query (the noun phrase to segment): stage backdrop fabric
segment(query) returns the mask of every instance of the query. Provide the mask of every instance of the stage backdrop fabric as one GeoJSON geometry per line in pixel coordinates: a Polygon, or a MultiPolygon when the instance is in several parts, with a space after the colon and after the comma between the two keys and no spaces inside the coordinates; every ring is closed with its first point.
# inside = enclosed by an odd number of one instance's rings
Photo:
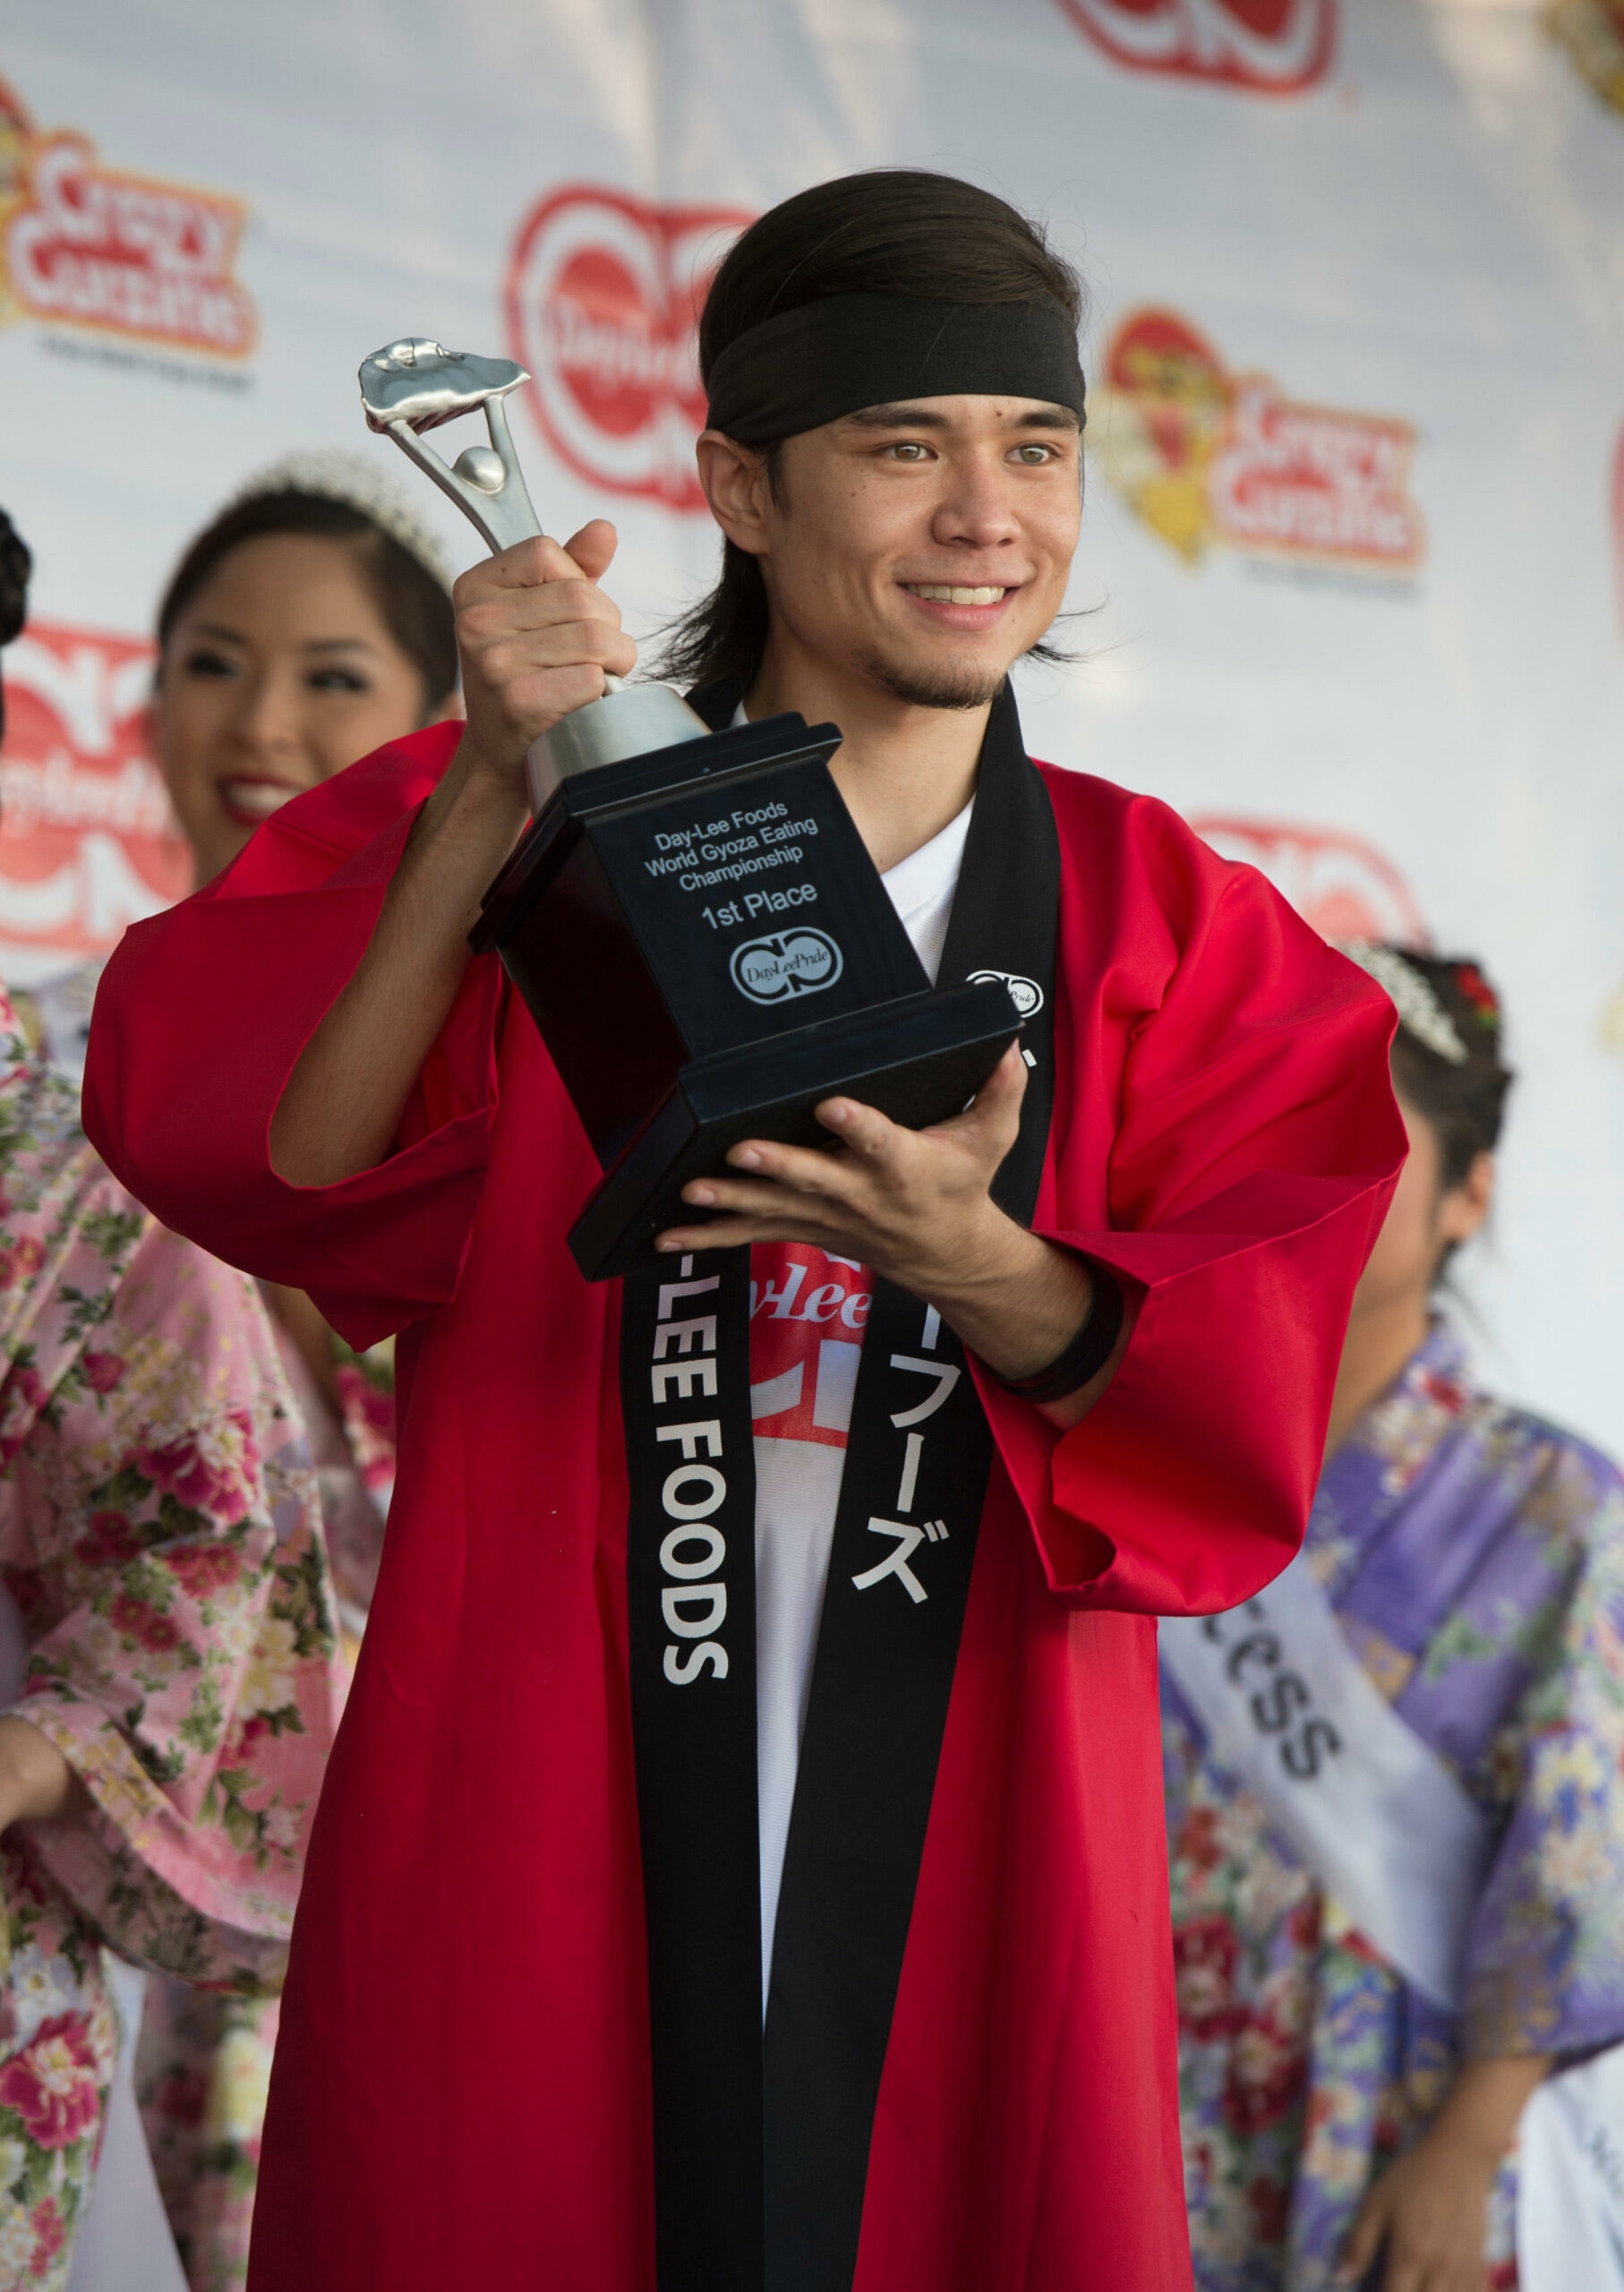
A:
{"type": "MultiPolygon", "coordinates": [[[[185,875],[144,741],[145,637],[157,593],[186,537],[253,466],[296,445],[349,443],[414,475],[361,425],[354,373],[362,355],[406,333],[518,357],[532,372],[514,431],[550,531],[607,512],[622,534],[611,586],[638,633],[656,627],[706,581],[716,543],[693,488],[693,297],[739,223],[798,187],[852,167],[909,162],[967,173],[1046,217],[1091,284],[1089,504],[1068,624],[1079,664],[1021,674],[1022,714],[1039,753],[1167,798],[1226,851],[1259,864],[1328,933],[1381,932],[1480,955],[1505,992],[1518,1075],[1494,1230],[1462,1278],[1488,1373],[1505,1390],[1624,1450],[1624,7],[1607,0],[346,0],[252,10],[189,0],[10,0],[0,30],[0,492],[37,555],[33,625],[4,660],[13,731],[0,773],[0,971],[38,980],[175,894],[185,875]]],[[[474,537],[423,486],[459,564],[474,537]]]]}

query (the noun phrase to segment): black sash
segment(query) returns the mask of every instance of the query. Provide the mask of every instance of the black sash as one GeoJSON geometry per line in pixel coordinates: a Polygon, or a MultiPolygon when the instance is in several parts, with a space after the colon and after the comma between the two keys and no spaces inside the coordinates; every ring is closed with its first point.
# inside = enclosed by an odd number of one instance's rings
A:
{"type": "MultiPolygon", "coordinates": [[[[848,2292],[855,2266],[873,2118],[913,1903],[992,1454],[991,1438],[961,1345],[931,1307],[878,1279],[862,1352],[779,1899],[765,2040],[762,2025],[756,1739],[753,1429],[749,1404],[748,1252],[686,1257],[623,1283],[621,1383],[631,1496],[628,1536],[632,1706],[648,1941],[659,2292],[848,2292]]],[[[1022,1044],[1031,1061],[1019,1138],[995,1180],[995,1198],[1023,1223],[1033,1214],[1054,1103],[1053,1013],[1060,850],[1047,791],[1026,755],[1008,688],[993,706],[939,984],[996,971],[1030,1013],[1022,1044]]],[[[724,701],[708,694],[699,705],[714,721],[724,701]]]]}

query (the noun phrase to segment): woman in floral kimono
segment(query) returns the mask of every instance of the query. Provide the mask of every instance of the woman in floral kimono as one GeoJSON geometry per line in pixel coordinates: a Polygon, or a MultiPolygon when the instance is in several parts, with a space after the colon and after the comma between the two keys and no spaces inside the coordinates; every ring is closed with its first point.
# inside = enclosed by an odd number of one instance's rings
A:
{"type": "MultiPolygon", "coordinates": [[[[1458,1335],[1431,1302],[1448,1260],[1488,1215],[1504,1095],[1498,1005],[1476,966],[1361,945],[1349,951],[1390,993],[1400,1014],[1392,1069],[1412,1154],[1355,1302],[1304,1562],[1363,1672],[1409,1732],[1402,1739],[1483,1836],[1460,1912],[1455,2010],[1396,1969],[1282,1831],[1289,1793],[1269,1804],[1215,1753],[1174,1633],[1164,1638],[1164,1730],[1179,2002],[1183,2125],[1196,2281],[1201,2292],[1312,2292],[1338,2281],[1402,2292],[1465,2292],[1515,2285],[1516,2132],[1524,2105],[1548,2072],[1624,2038],[1624,1485],[1611,1463],[1578,1440],[1477,1390],[1458,1335]]],[[[1255,1619],[1244,1649],[1225,1618],[1206,1628],[1260,1681],[1273,1651],[1255,1619]]],[[[1260,1688],[1255,1725],[1272,1724],[1284,1682],[1260,1688]]]]}
{"type": "MultiPolygon", "coordinates": [[[[446,559],[406,491],[362,456],[321,449],[293,454],[253,476],[183,555],[159,610],[153,740],[178,819],[193,850],[200,884],[230,865],[264,817],[380,745],[448,713],[456,706],[457,661],[446,559]]],[[[171,1983],[150,1992],[139,2065],[143,2113],[160,2184],[194,2292],[227,2292],[244,2282],[259,2146],[279,2002],[171,1983]]],[[[392,1342],[359,1356],[344,1345],[301,1291],[265,1287],[273,1331],[318,1474],[345,1648],[353,1661],[375,1584],[395,1461],[392,1342]]]]}
{"type": "Polygon", "coordinates": [[[76,1092],[30,1051],[0,996],[0,2292],[61,2292],[84,2213],[122,2040],[111,1987],[118,1971],[102,1944],[149,1969],[252,1994],[279,1985],[307,1834],[341,1701],[342,1671],[311,1462],[253,1285],[163,1230],[114,1180],[79,1132],[76,1092]]]}

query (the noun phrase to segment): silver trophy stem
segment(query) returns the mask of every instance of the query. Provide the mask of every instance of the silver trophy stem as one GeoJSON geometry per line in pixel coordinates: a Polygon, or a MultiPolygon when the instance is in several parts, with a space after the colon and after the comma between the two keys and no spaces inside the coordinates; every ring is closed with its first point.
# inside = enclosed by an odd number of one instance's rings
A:
{"type": "MultiPolygon", "coordinates": [[[[405,338],[366,358],[360,370],[361,396],[369,426],[389,436],[471,520],[493,553],[541,534],[506,420],[503,398],[531,377],[512,363],[448,352],[437,341],[405,338]],[[490,445],[466,449],[450,466],[424,442],[420,432],[476,409],[483,411],[490,445]]],[[[709,729],[671,686],[653,684],[624,688],[619,677],[606,676],[606,696],[571,713],[533,745],[526,761],[532,807],[537,812],[565,777],[577,772],[704,736],[709,729]]]]}
{"type": "MultiPolygon", "coordinates": [[[[459,466],[449,466],[402,417],[388,422],[387,432],[405,453],[464,511],[494,553],[542,533],[511,440],[501,399],[491,397],[483,406],[491,449],[501,466],[496,485],[474,483],[459,466]]],[[[468,464],[471,455],[464,453],[458,464],[468,464]]]]}

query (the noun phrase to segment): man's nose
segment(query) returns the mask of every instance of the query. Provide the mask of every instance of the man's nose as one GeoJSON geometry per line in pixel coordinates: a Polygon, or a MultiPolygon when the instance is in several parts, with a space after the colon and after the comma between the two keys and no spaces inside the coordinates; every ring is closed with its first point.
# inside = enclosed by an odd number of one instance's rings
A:
{"type": "Polygon", "coordinates": [[[951,477],[932,520],[932,537],[938,542],[987,547],[1008,543],[1017,538],[1020,528],[1002,459],[989,463],[979,456],[948,465],[951,477]]]}

